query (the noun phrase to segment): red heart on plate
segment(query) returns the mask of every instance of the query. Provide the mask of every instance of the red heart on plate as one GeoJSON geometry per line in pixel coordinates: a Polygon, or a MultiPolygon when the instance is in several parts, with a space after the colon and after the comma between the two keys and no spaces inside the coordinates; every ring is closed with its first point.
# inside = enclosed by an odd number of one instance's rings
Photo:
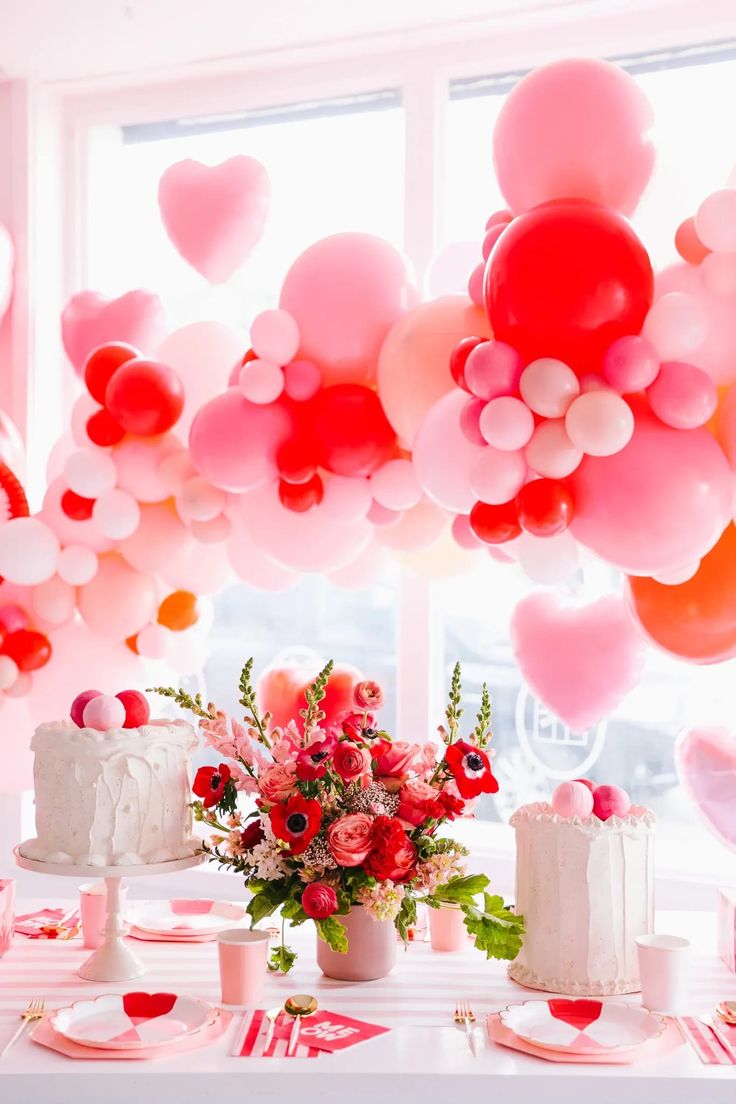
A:
{"type": "Polygon", "coordinates": [[[77,374],[81,375],[87,356],[98,346],[111,342],[126,342],[145,353],[154,351],[163,339],[166,329],[165,312],[160,299],[153,293],[140,289],[129,292],[115,299],[108,299],[97,292],[86,290],[72,296],[63,309],[61,319],[61,329],[64,348],[77,374]]]}
{"type": "Polygon", "coordinates": [[[599,1018],[603,1006],[601,1001],[586,999],[575,1000],[563,999],[549,999],[548,1004],[551,1015],[556,1019],[560,1020],[577,1029],[583,1031],[599,1018]]]}
{"type": "Polygon", "coordinates": [[[151,994],[140,992],[123,994],[123,1008],[126,1015],[132,1020],[145,1020],[163,1016],[170,1012],[176,1002],[177,998],[176,994],[164,993],[151,994]]]}
{"type": "Polygon", "coordinates": [[[203,900],[173,899],[170,903],[172,912],[176,915],[204,915],[211,912],[214,902],[212,899],[203,900]]]}

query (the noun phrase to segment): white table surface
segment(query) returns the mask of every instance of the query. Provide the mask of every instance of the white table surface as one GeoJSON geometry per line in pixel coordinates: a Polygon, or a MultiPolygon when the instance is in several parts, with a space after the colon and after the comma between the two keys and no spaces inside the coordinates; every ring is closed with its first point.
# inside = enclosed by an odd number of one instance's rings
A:
{"type": "MultiPolygon", "coordinates": [[[[273,1006],[295,991],[315,994],[323,1007],[382,1023],[395,1029],[352,1050],[311,1060],[234,1058],[229,1055],[241,1015],[237,1014],[226,1035],[208,1048],[157,1061],[74,1061],[23,1038],[0,1063],[0,1101],[4,1104],[160,1104],[247,1099],[249,1104],[298,1100],[299,1104],[373,1104],[377,1101],[430,1104],[502,1100],[517,1104],[622,1104],[718,1104],[736,1101],[736,1066],[704,1066],[687,1043],[662,1060],[629,1066],[554,1064],[489,1043],[483,1030],[478,1030],[479,1058],[473,1061],[464,1036],[451,1022],[456,998],[468,998],[479,1020],[511,1002],[534,996],[508,980],[504,963],[488,962],[471,948],[459,954],[433,953],[427,943],[413,943],[388,978],[365,984],[342,983],[322,977],[315,965],[312,926],[306,925],[289,941],[304,952],[289,976],[268,978],[264,1008],[273,1006]]],[[[32,996],[43,996],[51,1009],[88,995],[116,991],[178,991],[218,1001],[217,951],[214,942],[191,945],[135,941],[135,948],[148,967],[145,977],[120,985],[83,982],[75,972],[88,953],[76,941],[29,940],[17,935],[13,947],[0,961],[0,1048],[17,1024],[17,1016],[32,996]]],[[[715,955],[715,919],[712,913],[659,913],[657,930],[687,935],[696,942],[690,1013],[710,1014],[719,998],[736,999],[736,978],[715,955]]],[[[40,902],[20,901],[18,913],[32,911],[40,902]]]]}

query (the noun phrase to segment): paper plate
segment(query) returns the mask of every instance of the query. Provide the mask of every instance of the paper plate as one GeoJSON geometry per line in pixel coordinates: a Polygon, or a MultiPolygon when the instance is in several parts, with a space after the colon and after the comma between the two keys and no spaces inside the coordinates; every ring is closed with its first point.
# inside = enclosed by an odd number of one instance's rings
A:
{"type": "Polygon", "coordinates": [[[110,994],[76,1002],[51,1014],[48,1020],[55,1031],[66,1038],[79,1044],[106,1049],[124,1050],[166,1046],[195,1034],[216,1020],[217,1013],[214,1007],[199,999],[168,993],[152,994],[138,992],[125,994],[110,994]]]}
{"type": "Polygon", "coordinates": [[[597,1054],[634,1048],[662,1034],[666,1026],[665,1020],[643,1008],[592,999],[555,998],[547,1000],[532,1000],[510,1006],[499,1013],[501,1022],[521,1039],[543,1048],[585,1054],[597,1054]]]}
{"type": "Polygon", "coordinates": [[[174,933],[178,935],[195,935],[216,934],[248,919],[245,905],[224,901],[175,899],[168,900],[133,903],[126,911],[125,921],[144,931],[161,934],[174,933]]]}

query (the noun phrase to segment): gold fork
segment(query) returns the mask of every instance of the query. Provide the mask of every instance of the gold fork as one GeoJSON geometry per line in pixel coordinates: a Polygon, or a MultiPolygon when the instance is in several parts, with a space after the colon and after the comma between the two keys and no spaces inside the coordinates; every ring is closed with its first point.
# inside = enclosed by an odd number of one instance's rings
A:
{"type": "Polygon", "coordinates": [[[476,1017],[468,1001],[464,1000],[458,1000],[455,1007],[454,1022],[464,1027],[469,1047],[473,1056],[477,1058],[477,1054],[476,1043],[472,1025],[476,1022],[476,1017]]]}
{"type": "Polygon", "coordinates": [[[30,1002],[27,1008],[21,1015],[22,1022],[18,1029],[0,1053],[0,1058],[3,1058],[21,1035],[29,1023],[44,1018],[45,1002],[42,998],[34,998],[30,1002]]]}

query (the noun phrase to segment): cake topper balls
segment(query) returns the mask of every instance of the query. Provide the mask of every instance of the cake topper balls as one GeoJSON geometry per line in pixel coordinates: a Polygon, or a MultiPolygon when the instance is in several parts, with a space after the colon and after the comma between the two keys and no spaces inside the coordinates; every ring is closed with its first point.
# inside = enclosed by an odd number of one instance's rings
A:
{"type": "Polygon", "coordinates": [[[552,807],[558,815],[565,818],[574,817],[585,819],[592,814],[594,806],[594,799],[590,789],[581,781],[567,781],[559,784],[552,795],[552,807]]]}
{"type": "Polygon", "coordinates": [[[83,711],[83,718],[84,726],[102,731],[106,731],[110,729],[123,727],[126,714],[125,706],[119,698],[103,694],[99,694],[88,701],[83,711]]]}
{"type": "Polygon", "coordinates": [[[83,718],[84,711],[88,703],[93,699],[101,695],[100,690],[90,689],[83,692],[77,695],[72,704],[70,711],[71,720],[79,727],[83,727],[84,723],[83,718]]]}
{"type": "Polygon", "coordinates": [[[627,792],[617,785],[602,785],[596,787],[593,793],[593,813],[602,821],[608,820],[612,815],[621,818],[627,816],[631,808],[631,801],[627,792]]]}
{"type": "Polygon", "coordinates": [[[116,698],[122,703],[125,710],[124,728],[135,728],[147,724],[150,718],[150,707],[144,694],[136,690],[126,690],[117,694],[116,698]]]}
{"type": "Polygon", "coordinates": [[[134,728],[148,723],[150,716],[150,707],[143,693],[136,690],[124,690],[114,696],[104,694],[100,691],[91,689],[80,693],[73,701],[70,712],[71,720],[79,727],[88,727],[104,731],[111,728],[134,728]]]}

